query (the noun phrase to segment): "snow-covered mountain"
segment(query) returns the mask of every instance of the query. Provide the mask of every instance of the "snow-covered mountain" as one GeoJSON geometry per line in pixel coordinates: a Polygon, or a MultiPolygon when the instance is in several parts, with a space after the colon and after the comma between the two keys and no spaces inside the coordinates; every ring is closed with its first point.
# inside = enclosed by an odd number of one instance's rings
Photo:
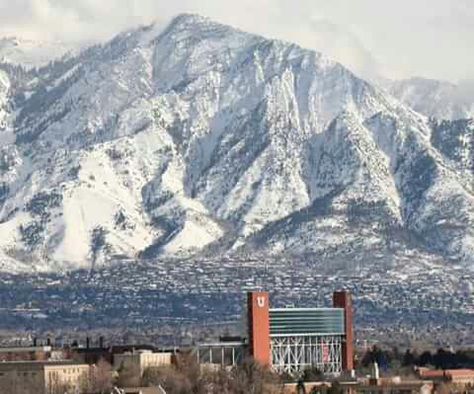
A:
{"type": "Polygon", "coordinates": [[[0,76],[0,245],[3,269],[71,267],[84,267],[121,257],[138,257],[264,253],[301,255],[342,250],[376,250],[395,254],[419,250],[474,264],[474,181],[472,163],[472,122],[454,124],[431,121],[319,53],[295,45],[252,35],[195,15],[180,15],[165,30],[153,25],[124,33],[104,45],[100,45],[36,71],[26,72],[12,66],[3,66],[0,76]]]}
{"type": "Polygon", "coordinates": [[[428,116],[446,120],[454,120],[474,118],[474,81],[465,81],[455,84],[449,82],[422,78],[410,78],[410,79],[395,81],[385,81],[385,85],[389,93],[393,95],[417,111],[428,116]]]}

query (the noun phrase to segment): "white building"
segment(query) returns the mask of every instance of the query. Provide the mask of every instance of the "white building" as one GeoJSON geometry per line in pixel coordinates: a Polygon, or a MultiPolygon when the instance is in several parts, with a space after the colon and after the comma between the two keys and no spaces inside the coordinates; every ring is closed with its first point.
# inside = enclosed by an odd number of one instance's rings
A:
{"type": "Polygon", "coordinates": [[[158,352],[156,353],[149,350],[139,350],[137,351],[114,355],[114,361],[113,368],[118,371],[125,369],[133,371],[139,371],[141,377],[146,368],[163,366],[167,365],[171,365],[173,353],[169,352],[158,352]]]}

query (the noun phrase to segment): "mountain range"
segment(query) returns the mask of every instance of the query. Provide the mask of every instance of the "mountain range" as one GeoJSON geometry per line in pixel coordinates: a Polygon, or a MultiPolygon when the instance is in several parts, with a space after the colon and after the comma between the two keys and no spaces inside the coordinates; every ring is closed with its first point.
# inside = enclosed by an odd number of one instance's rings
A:
{"type": "Polygon", "coordinates": [[[304,258],[343,253],[353,256],[389,255],[398,258],[444,259],[447,265],[454,261],[474,267],[474,128],[472,99],[459,102],[448,97],[456,89],[415,80],[392,83],[382,88],[367,82],[324,54],[289,43],[253,35],[196,15],[178,15],[165,29],[155,24],[122,33],[110,41],[58,58],[41,67],[25,68],[20,62],[4,61],[0,67],[0,269],[18,271],[80,268],[108,264],[114,260],[164,257],[289,255],[304,258]]]}

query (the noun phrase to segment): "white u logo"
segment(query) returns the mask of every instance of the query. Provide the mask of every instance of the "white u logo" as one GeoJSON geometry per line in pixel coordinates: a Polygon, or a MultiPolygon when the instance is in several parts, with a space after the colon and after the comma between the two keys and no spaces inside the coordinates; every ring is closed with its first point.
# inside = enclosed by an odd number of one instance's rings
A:
{"type": "Polygon", "coordinates": [[[262,308],[265,306],[265,297],[263,296],[258,296],[257,299],[257,305],[262,308]]]}

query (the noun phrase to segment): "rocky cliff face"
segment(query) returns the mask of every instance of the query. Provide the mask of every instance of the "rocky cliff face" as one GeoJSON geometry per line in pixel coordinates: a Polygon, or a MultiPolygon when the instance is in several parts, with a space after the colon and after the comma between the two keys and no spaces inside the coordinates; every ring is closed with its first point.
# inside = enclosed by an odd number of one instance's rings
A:
{"type": "Polygon", "coordinates": [[[351,250],[398,254],[419,249],[472,264],[474,252],[474,206],[472,166],[472,123],[454,124],[431,121],[317,52],[306,50],[291,44],[251,35],[197,16],[181,14],[163,31],[152,25],[125,33],[103,45],[92,47],[76,56],[58,61],[38,70],[26,72],[5,63],[0,70],[0,185],[0,244],[3,269],[79,267],[101,264],[115,258],[263,253],[304,255],[351,250]]]}

